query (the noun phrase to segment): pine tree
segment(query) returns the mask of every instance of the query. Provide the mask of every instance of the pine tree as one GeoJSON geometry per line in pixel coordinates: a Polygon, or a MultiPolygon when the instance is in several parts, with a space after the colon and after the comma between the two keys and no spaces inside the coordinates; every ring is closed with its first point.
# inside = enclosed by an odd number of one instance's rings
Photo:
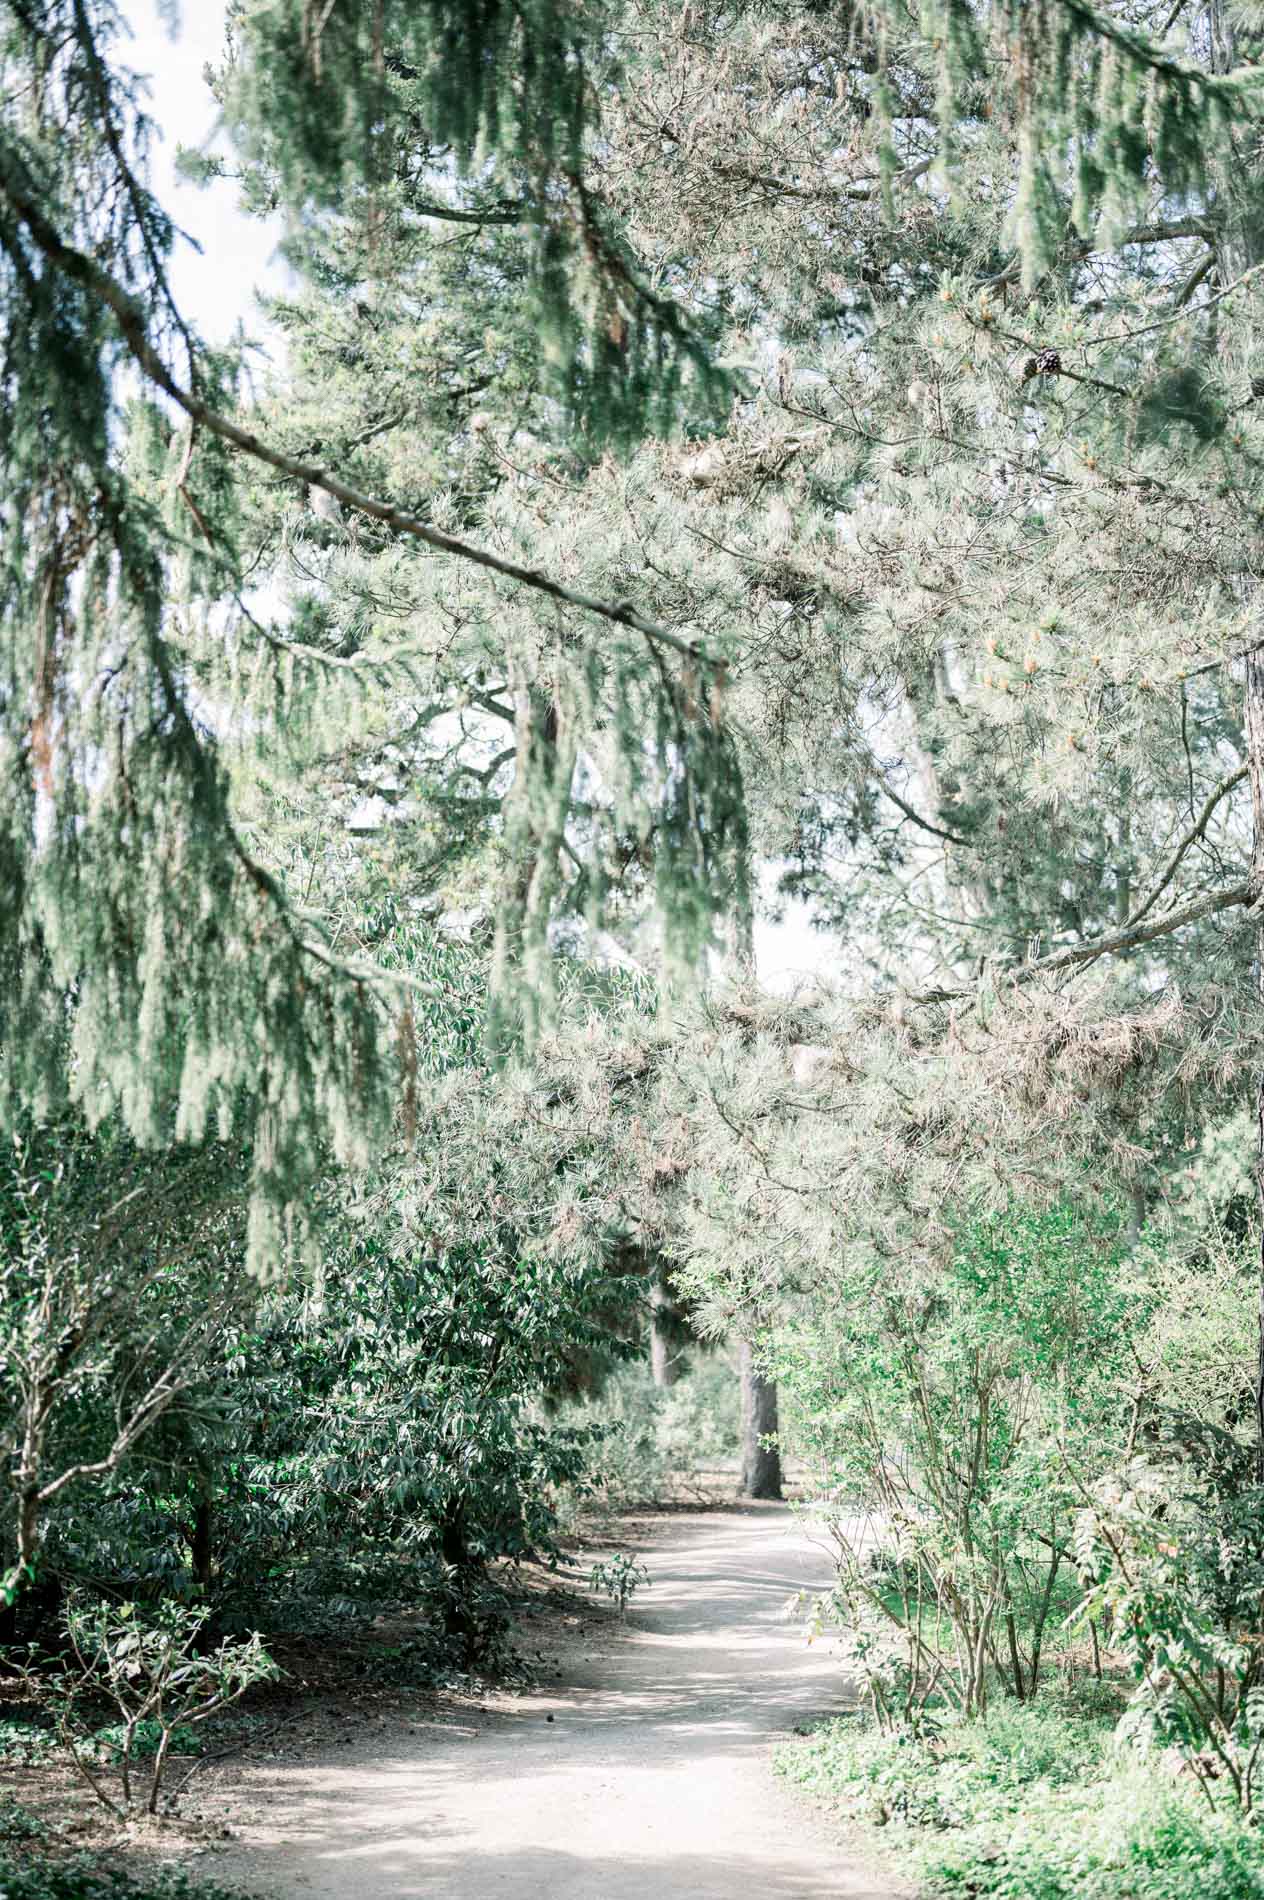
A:
{"type": "MultiPolygon", "coordinates": [[[[648,690],[623,665],[623,715],[655,724],[668,884],[724,858],[723,827],[737,811],[727,742],[711,707],[708,659],[624,601],[589,600],[536,567],[460,540],[435,517],[360,491],[234,420],[236,363],[204,349],[173,301],[167,275],[172,226],[143,183],[148,128],[136,84],[118,57],[119,18],[111,0],[9,1],[0,12],[6,104],[0,131],[0,296],[4,341],[3,768],[8,789],[0,871],[7,894],[0,939],[0,1039],[5,1117],[79,1100],[94,1121],[117,1108],[134,1138],[153,1145],[243,1130],[255,1153],[250,1260],[269,1271],[302,1234],[304,1193],[329,1159],[362,1164],[391,1107],[398,985],[369,963],[343,958],[247,842],[230,766],[243,741],[297,740],[307,666],[317,702],[337,672],[300,612],[292,629],[262,626],[246,601],[247,468],[264,468],[456,560],[476,564],[572,616],[595,612],[656,670],[648,690]]],[[[547,331],[551,414],[599,443],[668,422],[690,377],[708,403],[724,386],[682,313],[639,280],[618,228],[589,194],[582,169],[595,129],[585,63],[599,20],[544,2],[483,8],[294,3],[243,17],[225,108],[245,158],[266,168],[296,218],[352,196],[373,242],[396,184],[408,219],[428,176],[483,178],[493,160],[527,230],[520,295],[547,331]]],[[[595,647],[577,668],[566,711],[576,726],[591,710],[595,647]]],[[[696,928],[731,874],[719,867],[689,914],[696,928]]],[[[563,794],[545,773],[524,808],[563,794]]]]}

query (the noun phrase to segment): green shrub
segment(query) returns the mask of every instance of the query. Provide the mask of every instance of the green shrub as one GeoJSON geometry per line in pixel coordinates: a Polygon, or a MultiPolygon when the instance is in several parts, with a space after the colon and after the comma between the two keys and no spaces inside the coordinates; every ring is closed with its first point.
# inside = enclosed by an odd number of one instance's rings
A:
{"type": "Polygon", "coordinates": [[[1027,1705],[999,1705],[984,1721],[946,1723],[920,1736],[883,1733],[857,1717],[839,1719],[778,1752],[778,1771],[837,1810],[895,1831],[901,1862],[919,1878],[928,1894],[1002,1900],[1260,1900],[1264,1893],[1264,1836],[1240,1820],[1228,1803],[1211,1807],[1192,1776],[1170,1771],[1171,1758],[1120,1752],[1107,1717],[1076,1714],[1058,1697],[1027,1705]]]}
{"type": "Polygon", "coordinates": [[[1058,1791],[1039,1787],[998,1826],[997,1820],[936,1839],[917,1856],[920,1869],[932,1893],[1001,1897],[1005,1900],[1205,1900],[1259,1900],[1264,1893],[1264,1839],[1229,1810],[1210,1810],[1192,1790],[1156,1778],[1153,1765],[1132,1764],[1090,1789],[1080,1785],[1058,1791]]]}
{"type": "Polygon", "coordinates": [[[12,1842],[33,1842],[48,1839],[48,1829],[45,1823],[21,1804],[13,1795],[7,1793],[0,1797],[0,1840],[12,1842]]]}
{"type": "Polygon", "coordinates": [[[723,1354],[700,1354],[688,1374],[672,1387],[655,1387],[648,1366],[633,1363],[618,1368],[606,1381],[598,1397],[571,1402],[558,1413],[559,1421],[587,1434],[584,1472],[571,1497],[563,1502],[563,1520],[573,1521],[577,1502],[593,1497],[609,1509],[652,1503],[695,1488],[702,1468],[736,1453],[738,1442],[738,1380],[723,1354]]]}
{"type": "Polygon", "coordinates": [[[18,1861],[0,1854],[0,1893],[4,1900],[243,1900],[243,1896],[217,1885],[208,1885],[177,1872],[129,1873],[83,1857],[57,1862],[38,1859],[18,1861]]]}

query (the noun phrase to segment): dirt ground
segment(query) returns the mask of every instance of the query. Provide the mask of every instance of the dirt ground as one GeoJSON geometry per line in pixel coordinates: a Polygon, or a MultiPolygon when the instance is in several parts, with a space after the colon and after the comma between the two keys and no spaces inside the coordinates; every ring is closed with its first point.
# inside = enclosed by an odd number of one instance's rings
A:
{"type": "Polygon", "coordinates": [[[302,1763],[284,1760],[214,1768],[202,1797],[210,1833],[218,1812],[231,1813],[233,1837],[198,1856],[208,1875],[286,1900],[636,1900],[888,1900],[899,1888],[838,1843],[772,1776],[769,1753],[777,1737],[846,1703],[847,1685],[827,1646],[810,1647],[784,1610],[794,1593],[827,1584],[831,1565],[785,1507],[772,1505],[670,1517],[623,1532],[639,1548],[653,1579],[636,1597],[624,1627],[609,1617],[561,1617],[547,1604],[524,1632],[525,1645],[545,1652],[545,1685],[523,1694],[494,1693],[468,1708],[406,1711],[358,1726],[302,1763]]]}

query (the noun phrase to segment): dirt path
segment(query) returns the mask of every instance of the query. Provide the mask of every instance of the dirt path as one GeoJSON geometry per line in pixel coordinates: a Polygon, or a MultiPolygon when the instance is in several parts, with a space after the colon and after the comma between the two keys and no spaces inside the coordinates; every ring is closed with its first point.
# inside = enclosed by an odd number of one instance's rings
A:
{"type": "Polygon", "coordinates": [[[241,1845],[217,1860],[215,1875],[295,1900],[666,1900],[881,1900],[894,1891],[869,1868],[850,1860],[771,1775],[771,1743],[796,1723],[828,1712],[847,1700],[839,1665],[825,1646],[810,1648],[782,1611],[791,1593],[828,1582],[829,1565],[783,1507],[765,1506],[676,1519],[647,1558],[653,1585],[637,1596],[626,1631],[576,1657],[565,1685],[519,1697],[495,1697],[470,1721],[453,1718],[300,1768],[256,1769],[247,1775],[248,1820],[238,1829],[241,1845]]]}

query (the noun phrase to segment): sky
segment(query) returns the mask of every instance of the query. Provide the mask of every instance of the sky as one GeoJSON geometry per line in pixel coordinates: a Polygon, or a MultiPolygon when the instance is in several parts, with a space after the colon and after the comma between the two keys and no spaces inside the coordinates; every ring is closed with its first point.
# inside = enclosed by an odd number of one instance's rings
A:
{"type": "MultiPolygon", "coordinates": [[[[289,276],[277,253],[281,224],[246,217],[239,208],[237,188],[231,178],[200,187],[179,179],[174,168],[179,145],[215,149],[217,109],[203,76],[206,65],[218,61],[223,49],[224,0],[185,0],[179,8],[179,31],[173,36],[162,20],[157,0],[123,0],[119,10],[131,36],[115,49],[118,61],[149,80],[148,111],[159,132],[151,156],[150,186],[180,228],[196,232],[200,247],[178,238],[171,266],[172,286],[180,307],[210,344],[225,342],[240,321],[250,335],[267,339],[254,299],[255,288],[283,289],[289,276]]],[[[784,991],[831,969],[838,949],[811,929],[808,907],[795,903],[780,925],[757,919],[754,944],[760,978],[771,987],[784,991]]]]}
{"type": "Polygon", "coordinates": [[[224,342],[240,320],[250,334],[261,329],[253,297],[255,286],[281,289],[287,281],[286,269],[276,254],[281,231],[279,221],[264,222],[241,214],[235,182],[223,179],[203,188],[178,179],[174,167],[179,145],[202,148],[215,133],[217,109],[203,76],[205,67],[223,54],[223,0],[183,0],[178,33],[173,37],[160,18],[156,0],[124,0],[119,10],[131,34],[115,50],[119,61],[150,80],[149,113],[163,135],[151,153],[151,186],[181,228],[197,232],[202,251],[186,240],[178,240],[172,266],[173,287],[180,304],[210,343],[224,342]]]}

